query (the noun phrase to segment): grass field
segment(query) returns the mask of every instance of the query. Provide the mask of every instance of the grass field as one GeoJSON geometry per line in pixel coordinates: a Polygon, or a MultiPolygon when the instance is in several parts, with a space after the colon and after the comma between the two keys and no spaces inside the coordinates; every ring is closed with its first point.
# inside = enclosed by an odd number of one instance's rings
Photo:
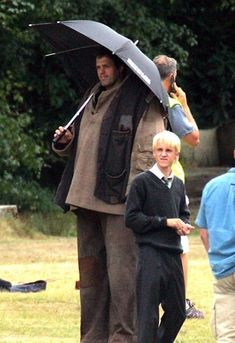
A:
{"type": "MultiPolygon", "coordinates": [[[[17,238],[11,235],[4,235],[0,228],[1,239],[0,244],[1,278],[9,281],[13,284],[22,283],[43,279],[47,281],[47,290],[36,293],[16,293],[0,292],[0,343],[7,343],[15,342],[20,343],[29,343],[33,342],[44,343],[72,343],[79,342],[79,291],[75,290],[75,281],[78,280],[76,250],[76,238],[48,237],[40,235],[30,239],[26,237],[17,238]]],[[[186,321],[176,341],[178,343],[214,343],[210,329],[210,318],[213,299],[212,290],[212,277],[207,258],[198,235],[194,234],[190,238],[189,282],[187,296],[195,302],[197,307],[204,311],[206,319],[200,320],[192,319],[186,321]]]]}

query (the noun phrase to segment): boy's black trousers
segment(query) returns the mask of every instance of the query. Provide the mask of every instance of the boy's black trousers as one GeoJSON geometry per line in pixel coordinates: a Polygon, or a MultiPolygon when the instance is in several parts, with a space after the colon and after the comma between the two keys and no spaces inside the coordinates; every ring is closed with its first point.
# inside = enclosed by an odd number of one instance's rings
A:
{"type": "Polygon", "coordinates": [[[137,277],[137,310],[138,320],[137,343],[173,343],[186,317],[185,310],[185,290],[183,272],[180,254],[171,252],[163,249],[159,249],[148,245],[139,245],[139,255],[137,277]],[[161,304],[163,310],[163,314],[159,321],[159,305],[161,304]]]}

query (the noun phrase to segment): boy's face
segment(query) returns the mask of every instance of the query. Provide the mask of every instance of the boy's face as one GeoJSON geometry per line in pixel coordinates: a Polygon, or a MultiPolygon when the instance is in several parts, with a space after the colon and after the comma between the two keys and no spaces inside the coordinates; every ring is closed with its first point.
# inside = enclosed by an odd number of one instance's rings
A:
{"type": "Polygon", "coordinates": [[[158,143],[155,147],[153,151],[153,155],[158,166],[161,171],[170,171],[171,169],[172,164],[176,161],[179,155],[179,154],[174,147],[167,145],[164,143],[158,143]]]}

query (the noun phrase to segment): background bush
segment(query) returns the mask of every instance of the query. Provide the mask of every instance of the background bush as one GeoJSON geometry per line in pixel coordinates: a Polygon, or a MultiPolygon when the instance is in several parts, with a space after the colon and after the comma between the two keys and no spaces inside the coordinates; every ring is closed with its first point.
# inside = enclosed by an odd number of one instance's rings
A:
{"type": "Polygon", "coordinates": [[[0,169],[1,203],[16,203],[21,210],[46,211],[55,211],[52,200],[55,189],[65,163],[51,152],[51,140],[55,128],[60,124],[66,123],[73,113],[79,102],[83,89],[77,87],[66,75],[59,60],[54,57],[45,59],[44,55],[52,50],[40,36],[27,26],[31,23],[48,22],[73,19],[88,19],[103,22],[134,41],[139,40],[138,46],[151,58],[158,54],[167,54],[176,58],[179,63],[178,83],[187,90],[187,95],[191,108],[200,128],[210,128],[234,118],[233,102],[235,70],[235,56],[233,44],[235,30],[234,23],[235,0],[216,1],[204,0],[191,0],[187,1],[171,0],[142,1],[138,0],[79,0],[0,0],[0,58],[1,62],[0,77],[0,169]]]}

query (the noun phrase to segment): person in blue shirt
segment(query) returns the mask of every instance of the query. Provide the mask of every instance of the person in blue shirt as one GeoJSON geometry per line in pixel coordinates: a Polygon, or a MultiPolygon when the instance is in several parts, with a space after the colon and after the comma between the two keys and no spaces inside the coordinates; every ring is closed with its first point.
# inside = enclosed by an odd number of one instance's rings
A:
{"type": "MultiPolygon", "coordinates": [[[[186,94],[181,87],[176,84],[177,70],[177,62],[174,58],[164,55],[158,55],[153,60],[153,61],[157,67],[162,80],[163,85],[169,95],[168,125],[167,129],[175,133],[183,141],[192,147],[196,147],[200,141],[200,135],[198,127],[189,107],[186,94]]],[[[181,236],[181,242],[183,250],[181,258],[184,274],[185,288],[187,291],[188,275],[188,263],[189,241],[188,236],[181,236]]],[[[203,312],[197,309],[192,301],[187,296],[185,301],[186,311],[186,316],[188,319],[195,318],[200,319],[204,318],[203,312]]],[[[174,174],[180,178],[185,183],[185,175],[184,170],[180,162],[178,160],[172,167],[174,174]]]]}
{"type": "MultiPolygon", "coordinates": [[[[196,223],[200,229],[200,236],[205,248],[208,253],[209,260],[212,271],[215,278],[214,287],[214,295],[215,301],[214,310],[214,314],[212,322],[212,328],[218,343],[226,342],[227,343],[235,343],[235,168],[231,168],[224,174],[214,178],[207,183],[203,190],[199,211],[196,219],[196,223]]],[[[235,147],[234,149],[234,160],[235,158],[235,147]]]]}

